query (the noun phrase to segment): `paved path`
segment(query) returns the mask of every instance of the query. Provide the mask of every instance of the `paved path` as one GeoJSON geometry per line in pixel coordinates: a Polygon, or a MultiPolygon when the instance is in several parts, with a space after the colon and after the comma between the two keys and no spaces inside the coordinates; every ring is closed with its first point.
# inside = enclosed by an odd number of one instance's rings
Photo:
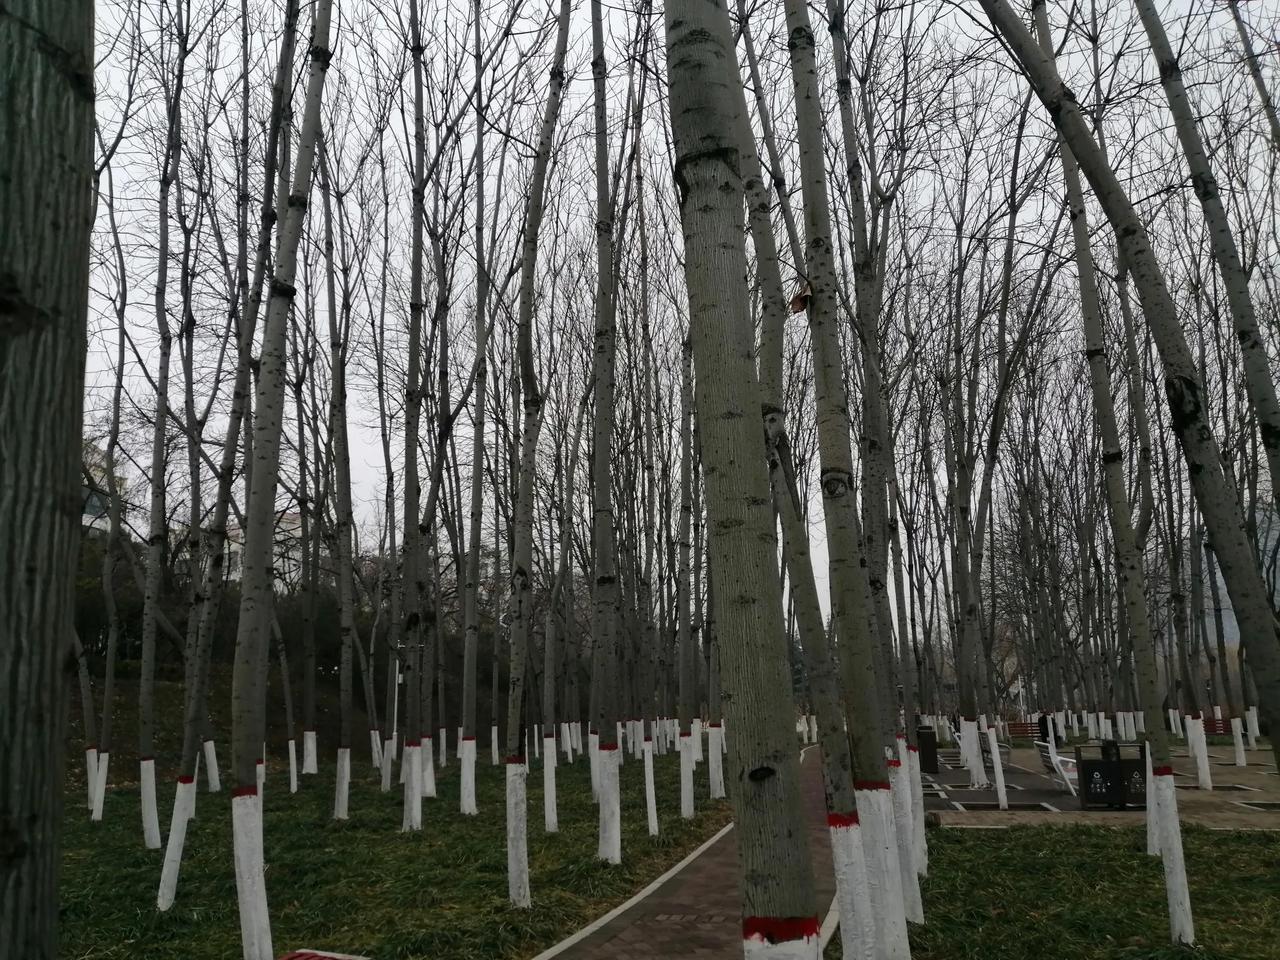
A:
{"type": "MultiPolygon", "coordinates": [[[[735,833],[730,828],[683,867],[648,893],[581,937],[577,935],[538,956],[537,960],[668,960],[675,958],[742,958],[738,859],[735,833]]],[[[801,766],[804,805],[820,918],[826,915],[834,894],[834,887],[821,766],[816,748],[806,749],[801,766]]]]}

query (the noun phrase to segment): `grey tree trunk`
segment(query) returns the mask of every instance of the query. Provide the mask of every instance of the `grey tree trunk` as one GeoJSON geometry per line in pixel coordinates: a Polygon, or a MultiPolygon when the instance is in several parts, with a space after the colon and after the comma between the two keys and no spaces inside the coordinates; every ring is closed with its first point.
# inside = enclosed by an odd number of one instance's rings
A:
{"type": "Polygon", "coordinates": [[[792,842],[801,829],[798,762],[789,728],[794,712],[788,679],[773,516],[754,414],[760,400],[750,328],[743,229],[743,184],[738,169],[739,132],[734,127],[739,82],[727,10],[717,3],[671,3],[666,9],[671,121],[676,150],[675,178],[679,188],[697,389],[696,400],[705,469],[713,580],[717,598],[735,598],[716,612],[725,627],[722,664],[730,752],[727,773],[742,865],[743,938],[813,941],[812,956],[817,956],[817,919],[807,846],[792,842]]]}
{"type": "Polygon", "coordinates": [[[0,956],[48,960],[57,956],[59,834],[62,812],[66,661],[72,646],[75,574],[81,515],[81,430],[89,280],[89,245],[92,216],[94,19],[92,4],[17,0],[0,19],[0,63],[4,64],[4,106],[0,113],[0,195],[0,399],[0,649],[0,674],[6,678],[6,695],[0,699],[0,800],[7,853],[0,863],[0,956]]]}

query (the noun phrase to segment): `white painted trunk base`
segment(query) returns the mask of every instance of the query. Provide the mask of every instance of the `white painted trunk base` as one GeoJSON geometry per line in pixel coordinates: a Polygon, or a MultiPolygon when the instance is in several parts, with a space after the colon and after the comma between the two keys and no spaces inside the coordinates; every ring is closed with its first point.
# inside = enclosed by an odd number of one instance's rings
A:
{"type": "Polygon", "coordinates": [[[543,761],[544,829],[547,833],[558,833],[558,819],[556,785],[556,767],[557,763],[556,744],[556,739],[554,735],[544,738],[543,761]]]}
{"type": "Polygon", "coordinates": [[[1157,812],[1156,789],[1153,773],[1153,767],[1149,746],[1144,750],[1146,771],[1145,806],[1145,817],[1147,852],[1148,856],[1160,856],[1159,835],[1160,826],[1157,812]]]}
{"type": "Polygon", "coordinates": [[[916,747],[908,747],[907,754],[910,772],[914,820],[918,827],[913,833],[913,861],[917,875],[922,878],[927,877],[928,863],[927,831],[924,827],[925,821],[921,772],[919,754],[916,747]]]}
{"type": "Polygon", "coordinates": [[[1193,919],[1177,807],[1176,790],[1171,768],[1163,767],[1155,770],[1156,800],[1160,832],[1160,847],[1164,870],[1170,923],[1171,938],[1174,943],[1193,944],[1195,939],[1193,919]]]}
{"type": "Polygon", "coordinates": [[[242,788],[233,792],[232,805],[234,862],[237,894],[244,960],[274,960],[265,883],[260,804],[254,788],[242,788]]]}
{"type": "Polygon", "coordinates": [[[621,864],[621,831],[619,775],[620,751],[615,743],[598,748],[598,766],[600,786],[599,815],[598,858],[613,864],[621,864]]]}
{"type": "Polygon", "coordinates": [[[599,738],[597,733],[593,731],[588,733],[588,744],[589,764],[593,801],[598,803],[600,787],[599,764],[599,738]]]}
{"type": "Polygon", "coordinates": [[[465,737],[461,744],[460,763],[461,770],[460,785],[460,812],[465,815],[476,815],[478,811],[476,801],[475,779],[476,763],[476,741],[474,737],[465,737]]]}
{"type": "Polygon", "coordinates": [[[1172,731],[1179,739],[1185,739],[1180,716],[1178,709],[1170,708],[1168,714],[1172,731]]]}
{"type": "Polygon", "coordinates": [[[574,748],[576,752],[580,755],[584,752],[582,734],[582,726],[581,721],[574,721],[571,726],[571,730],[574,748]]]}
{"type": "MultiPolygon", "coordinates": [[[[897,867],[900,872],[904,914],[908,922],[917,924],[925,922],[918,877],[914,865],[914,844],[912,835],[915,828],[913,821],[908,773],[898,759],[890,759],[888,763],[890,778],[890,796],[896,845],[897,867]]],[[[994,740],[994,731],[988,728],[986,735],[994,740]]]]}
{"type": "Polygon", "coordinates": [[[436,740],[439,745],[437,758],[440,768],[445,768],[447,765],[447,732],[446,728],[442,727],[438,729],[436,740]]]}
{"type": "Polygon", "coordinates": [[[876,922],[876,957],[880,960],[909,960],[910,954],[901,873],[898,859],[889,784],[885,782],[874,783],[862,782],[855,789],[866,862],[873,916],[876,922]]]}
{"type": "Polygon", "coordinates": [[[962,718],[960,731],[962,759],[970,774],[970,789],[987,789],[990,785],[986,774],[978,739],[979,733],[977,719],[962,718]]]}
{"type": "Polygon", "coordinates": [[[84,753],[85,759],[86,781],[87,810],[93,811],[94,806],[94,797],[97,778],[98,752],[96,746],[90,746],[85,749],[84,753]]]}
{"type": "Polygon", "coordinates": [[[1087,731],[1087,735],[1090,740],[1094,740],[1098,739],[1098,728],[1095,715],[1092,711],[1085,714],[1086,725],[1087,731]]]}
{"type": "Polygon", "coordinates": [[[139,760],[140,774],[141,812],[145,848],[150,849],[160,849],[161,841],[156,796],[155,763],[153,757],[139,760]]]}
{"type": "Polygon", "coordinates": [[[381,791],[385,793],[390,791],[392,766],[394,759],[394,750],[395,738],[390,738],[385,741],[381,756],[380,779],[381,791]]]}
{"type": "Polygon", "coordinates": [[[505,765],[506,787],[506,834],[509,900],[513,906],[526,909],[531,906],[527,836],[527,768],[519,758],[510,758],[505,765]]]}
{"type": "Polygon", "coordinates": [[[402,832],[418,831],[422,829],[422,797],[420,785],[422,780],[421,757],[421,749],[417,744],[406,743],[403,752],[401,768],[402,772],[403,794],[402,832]]]}
{"type": "Polygon", "coordinates": [[[680,814],[683,819],[691,819],[695,816],[693,779],[694,769],[694,753],[691,736],[687,733],[682,733],[679,738],[680,780],[680,814]]]}
{"type": "Polygon", "coordinates": [[[711,799],[724,799],[726,795],[723,771],[724,753],[723,745],[724,739],[722,726],[718,723],[711,723],[708,728],[708,753],[709,795],[711,799]]]}
{"type": "Polygon", "coordinates": [[[1260,732],[1258,716],[1258,711],[1256,706],[1251,706],[1247,708],[1245,719],[1250,749],[1256,749],[1257,743],[1257,739],[1261,736],[1260,732]]]}
{"type": "Polygon", "coordinates": [[[654,776],[654,745],[652,740],[646,736],[643,746],[644,778],[647,821],[649,836],[659,836],[659,825],[656,806],[656,796],[654,776]]]}
{"type": "Polygon", "coordinates": [[[1070,721],[1072,729],[1072,735],[1073,739],[1079,739],[1079,730],[1078,715],[1074,710],[1070,714],[1070,721]]]}
{"type": "Polygon", "coordinates": [[[303,739],[303,759],[302,774],[307,775],[314,775],[318,773],[318,766],[316,731],[312,730],[304,730],[303,739]]]}
{"type": "Polygon", "coordinates": [[[96,776],[93,788],[93,797],[91,805],[91,821],[97,822],[102,820],[105,791],[108,776],[110,755],[110,751],[105,751],[98,754],[96,769],[96,776]]]}
{"type": "Polygon", "coordinates": [[[169,833],[167,840],[157,898],[157,908],[162,912],[167,911],[174,903],[188,824],[194,810],[196,785],[193,777],[180,777],[177,782],[169,833]]]}
{"type": "Polygon", "coordinates": [[[351,779],[350,748],[340,747],[337,752],[335,794],[332,818],[336,820],[348,820],[350,777],[351,779]]]}
{"type": "Polygon", "coordinates": [[[868,960],[874,956],[876,940],[876,926],[872,910],[866,859],[860,825],[856,813],[828,815],[828,823],[836,885],[836,901],[840,923],[842,960],[868,960]]]}
{"type": "Polygon", "coordinates": [[[988,728],[987,733],[989,748],[991,755],[993,772],[999,809],[1008,810],[1008,801],[1006,787],[1003,772],[1002,760],[996,739],[992,730],[988,728]]]}
{"type": "Polygon", "coordinates": [[[1247,757],[1245,751],[1242,723],[1240,717],[1233,717],[1229,720],[1232,733],[1233,741],[1235,765],[1243,767],[1247,765],[1247,757]]]}
{"type": "Polygon", "coordinates": [[[752,917],[743,920],[743,960],[819,960],[821,953],[821,940],[818,919],[799,921],[791,918],[778,920],[752,917]]]}
{"type": "Polygon", "coordinates": [[[206,788],[208,793],[215,793],[220,792],[221,788],[219,767],[215,742],[211,740],[204,740],[202,746],[206,776],[206,788]]]}
{"type": "Polygon", "coordinates": [[[1135,729],[1137,734],[1141,735],[1146,732],[1145,721],[1145,714],[1143,710],[1138,710],[1133,715],[1135,729]]]}
{"type": "Polygon", "coordinates": [[[562,722],[559,726],[560,734],[560,749],[564,752],[565,756],[566,762],[572,763],[574,750],[573,741],[570,725],[566,722],[562,722]]]}
{"type": "Polygon", "coordinates": [[[433,798],[437,796],[436,778],[434,760],[434,744],[430,737],[421,740],[421,758],[420,763],[422,775],[421,790],[423,798],[433,798]]]}
{"type": "Polygon", "coordinates": [[[808,724],[810,743],[816,744],[818,741],[818,731],[816,715],[810,714],[808,718],[808,724]]]}
{"type": "Polygon", "coordinates": [[[702,733],[703,726],[701,718],[696,717],[692,720],[691,727],[692,742],[694,747],[693,758],[696,765],[704,762],[704,753],[702,733]]]}
{"type": "Polygon", "coordinates": [[[499,754],[498,733],[498,726],[492,725],[490,729],[491,761],[493,766],[498,766],[500,762],[499,754]]]}
{"type": "Polygon", "coordinates": [[[1221,705],[1213,705],[1213,711],[1214,719],[1221,720],[1223,711],[1221,705]]]}
{"type": "Polygon", "coordinates": [[[382,742],[380,731],[376,729],[370,729],[369,733],[371,765],[375,769],[381,770],[381,758],[382,742]]]}
{"type": "Polygon", "coordinates": [[[1109,740],[1114,739],[1113,722],[1111,718],[1103,715],[1102,720],[1102,738],[1105,740],[1109,740]]]}
{"type": "Polygon", "coordinates": [[[1198,786],[1202,790],[1209,791],[1213,790],[1211,770],[1207,750],[1207,743],[1204,731],[1203,717],[1196,715],[1185,718],[1188,745],[1196,766],[1198,786]]]}
{"type": "Polygon", "coordinates": [[[290,794],[296,794],[298,787],[298,773],[296,743],[294,739],[289,739],[287,743],[287,750],[289,765],[289,790],[290,794]]]}

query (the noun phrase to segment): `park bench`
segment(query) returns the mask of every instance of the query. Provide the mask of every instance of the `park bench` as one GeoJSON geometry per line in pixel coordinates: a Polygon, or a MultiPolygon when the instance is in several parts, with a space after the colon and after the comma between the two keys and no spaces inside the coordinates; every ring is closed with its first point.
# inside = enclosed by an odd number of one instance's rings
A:
{"type": "Polygon", "coordinates": [[[1064,757],[1058,754],[1054,746],[1046,741],[1036,740],[1035,744],[1046,772],[1054,779],[1060,781],[1072,796],[1076,796],[1076,789],[1075,784],[1078,778],[1074,759],[1064,757]]]}
{"type": "MultiPolygon", "coordinates": [[[[984,731],[980,731],[978,738],[982,753],[984,765],[991,766],[990,740],[984,731]]],[[[1001,758],[1002,766],[1007,766],[1008,762],[1009,748],[1006,744],[1002,744],[997,741],[997,746],[1001,753],[1001,758]]]]}
{"type": "Polygon", "coordinates": [[[1013,739],[1035,739],[1039,732],[1037,724],[1032,722],[1011,722],[1005,725],[1008,732],[1008,736],[1013,739]]]}
{"type": "Polygon", "coordinates": [[[1217,719],[1202,715],[1204,727],[1205,736],[1231,736],[1232,734],[1229,718],[1217,719]]]}

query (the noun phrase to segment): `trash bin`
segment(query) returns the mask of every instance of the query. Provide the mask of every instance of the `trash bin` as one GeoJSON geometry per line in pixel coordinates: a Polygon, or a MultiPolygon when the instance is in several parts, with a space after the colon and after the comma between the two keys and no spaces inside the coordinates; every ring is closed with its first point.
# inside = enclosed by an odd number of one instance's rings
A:
{"type": "Polygon", "coordinates": [[[1079,782],[1079,795],[1082,809],[1098,808],[1121,809],[1145,806],[1146,792],[1145,743],[1121,745],[1113,739],[1100,744],[1075,747],[1075,756],[1079,782]]]}
{"type": "Polygon", "coordinates": [[[919,726],[916,730],[917,743],[920,766],[922,773],[938,774],[939,770],[936,732],[932,726],[919,726]]]}

